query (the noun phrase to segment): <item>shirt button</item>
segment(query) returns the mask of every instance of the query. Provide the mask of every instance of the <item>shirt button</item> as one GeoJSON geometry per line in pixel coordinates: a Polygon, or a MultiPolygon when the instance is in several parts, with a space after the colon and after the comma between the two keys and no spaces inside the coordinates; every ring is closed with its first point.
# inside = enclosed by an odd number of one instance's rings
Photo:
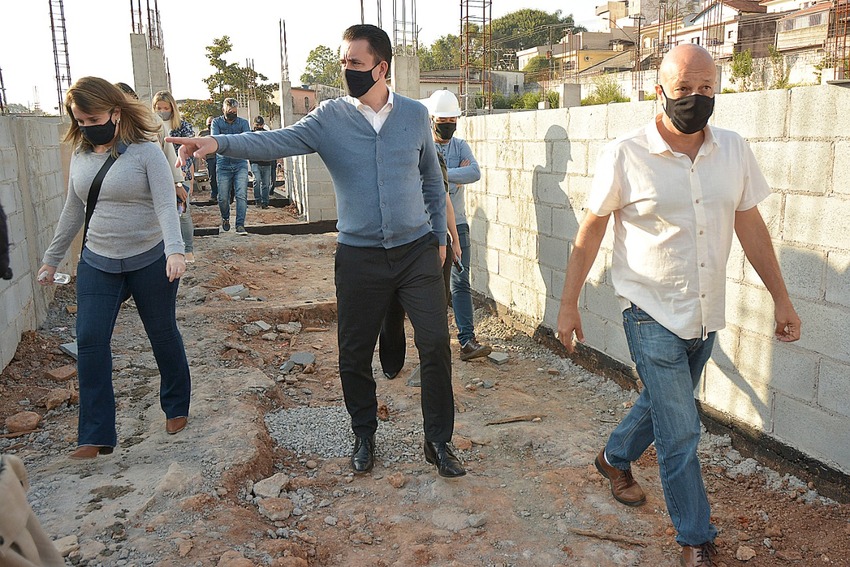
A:
{"type": "Polygon", "coordinates": [[[703,235],[704,233],[703,229],[702,231],[701,229],[699,232],[699,235],[703,235]]]}
{"type": "Polygon", "coordinates": [[[705,298],[706,296],[706,294],[701,294],[701,298],[705,298]]]}
{"type": "Polygon", "coordinates": [[[700,265],[701,267],[705,267],[705,263],[701,263],[700,265]]]}
{"type": "Polygon", "coordinates": [[[380,183],[380,186],[383,186],[384,184],[384,183],[382,180],[380,183]]]}
{"type": "Polygon", "coordinates": [[[696,199],[695,202],[697,204],[701,203],[700,202],[700,199],[696,199]]]}

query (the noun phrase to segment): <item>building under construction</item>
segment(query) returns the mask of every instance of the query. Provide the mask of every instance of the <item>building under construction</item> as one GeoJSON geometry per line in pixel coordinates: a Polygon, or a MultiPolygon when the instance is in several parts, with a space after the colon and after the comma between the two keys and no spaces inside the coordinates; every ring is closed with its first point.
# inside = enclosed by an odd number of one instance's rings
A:
{"type": "Polygon", "coordinates": [[[492,105],[492,97],[493,93],[491,76],[492,62],[491,34],[492,0],[460,0],[460,25],[461,55],[459,93],[460,105],[465,115],[477,109],[490,109],[492,105]]]}

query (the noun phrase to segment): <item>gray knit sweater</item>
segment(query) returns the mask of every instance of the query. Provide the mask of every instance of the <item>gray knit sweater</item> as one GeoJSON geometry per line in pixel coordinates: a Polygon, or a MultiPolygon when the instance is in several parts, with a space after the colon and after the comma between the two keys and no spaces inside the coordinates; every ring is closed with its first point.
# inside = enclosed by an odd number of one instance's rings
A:
{"type": "MultiPolygon", "coordinates": [[[[179,223],[173,179],[170,167],[159,145],[152,142],[132,143],[110,168],[104,179],[88,232],[86,247],[97,255],[113,259],[124,259],[144,253],[164,240],[166,256],[184,251],[179,223]]],[[[72,156],[67,197],[53,240],[44,255],[43,262],[54,267],[60,263],[74,238],[84,224],[86,203],[93,179],[110,154],[98,154],[88,151],[78,151],[72,156]]]]}

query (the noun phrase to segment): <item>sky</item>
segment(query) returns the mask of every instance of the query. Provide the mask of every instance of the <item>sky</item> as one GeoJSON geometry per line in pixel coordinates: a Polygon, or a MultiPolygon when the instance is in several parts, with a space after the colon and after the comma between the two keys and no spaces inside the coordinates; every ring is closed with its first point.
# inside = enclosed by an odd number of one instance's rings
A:
{"type": "MultiPolygon", "coordinates": [[[[201,79],[213,73],[204,54],[214,38],[229,35],[233,48],[225,60],[244,66],[247,58],[253,59],[255,70],[274,82],[278,81],[280,69],[279,20],[285,20],[290,81],[299,85],[309,51],[319,45],[325,45],[335,50],[345,27],[361,22],[361,0],[319,0],[303,1],[241,0],[233,2],[214,0],[158,0],[166,56],[169,64],[173,94],[178,99],[191,98],[206,99],[209,93],[201,79]]],[[[4,28],[0,36],[0,65],[8,102],[31,106],[37,99],[45,112],[54,113],[58,104],[49,7],[50,1],[9,1],[4,8],[4,28]]],[[[130,4],[124,0],[63,0],[72,81],[90,75],[133,84],[129,36],[132,30],[130,4]]],[[[428,0],[417,2],[416,20],[420,45],[429,45],[440,36],[459,33],[460,0],[428,0]]],[[[534,0],[533,8],[549,12],[561,9],[563,14],[572,14],[577,22],[592,30],[604,28],[602,20],[595,16],[595,5],[602,0],[534,0]]],[[[492,0],[492,19],[529,6],[527,0],[492,0]]],[[[393,37],[393,0],[382,0],[382,27],[393,37]]],[[[363,0],[365,23],[377,24],[378,0],[363,0]]],[[[399,20],[405,0],[396,0],[399,20]]],[[[155,0],[141,0],[143,11],[149,2],[152,8],[155,0]]],[[[406,0],[409,12],[412,0],[406,0]]]]}

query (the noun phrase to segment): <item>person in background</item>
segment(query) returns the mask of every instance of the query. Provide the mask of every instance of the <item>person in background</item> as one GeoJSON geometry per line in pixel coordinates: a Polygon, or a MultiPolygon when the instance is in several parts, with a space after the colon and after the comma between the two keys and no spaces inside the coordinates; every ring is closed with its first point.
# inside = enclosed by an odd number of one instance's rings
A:
{"type": "MultiPolygon", "coordinates": [[[[195,263],[193,240],[194,229],[190,205],[193,191],[194,160],[190,160],[181,167],[184,178],[182,186],[184,190],[178,198],[178,210],[180,214],[181,232],[185,247],[185,259],[187,263],[195,263]]],[[[168,136],[194,136],[194,131],[191,125],[181,117],[177,104],[170,92],[166,91],[159,91],[154,96],[152,103],[152,108],[157,115],[167,126],[169,130],[168,136]]],[[[175,145],[175,151],[179,148],[175,145]]]]}
{"type": "Polygon", "coordinates": [[[333,179],[338,212],[338,245],[335,257],[335,278],[338,312],[339,370],[344,398],[355,439],[349,464],[355,473],[366,473],[374,467],[378,403],[371,363],[382,321],[393,295],[398,297],[413,326],[421,364],[421,400],[425,438],[423,449],[426,462],[435,466],[440,477],[458,477],[467,474],[451,444],[454,426],[454,403],[451,379],[451,354],[441,266],[446,256],[446,196],[425,108],[418,102],[392,92],[385,81],[392,61],[392,45],[386,32],[373,25],[353,25],[344,31],[340,62],[349,96],[328,100],[292,126],[266,132],[170,140],[182,144],[179,157],[202,156],[214,152],[236,158],[267,160],[316,152],[324,161],[333,179]]]}
{"type": "MultiPolygon", "coordinates": [[[[263,161],[251,160],[251,165],[253,176],[253,186],[255,205],[264,209],[268,208],[270,191],[272,186],[275,160],[263,161]]],[[[262,116],[257,116],[254,120],[254,124],[253,131],[268,131],[262,116]]]]}
{"type": "Polygon", "coordinates": [[[685,43],[672,48],[661,61],[656,94],[664,109],[647,126],[622,136],[606,145],[600,154],[587,204],[587,212],[571,249],[558,318],[556,335],[569,352],[574,352],[573,340],[584,341],[578,301],[613,213],[613,257],[610,274],[620,303],[628,346],[644,389],[635,403],[595,458],[596,469],[608,480],[613,498],[628,507],[642,505],[647,497],[632,475],[631,465],[654,442],[663,493],[681,551],[681,564],[687,567],[706,567],[714,564],[716,528],[712,523],[697,450],[702,428],[693,393],[711,353],[717,331],[725,326],[726,267],[734,231],[744,252],[774,300],[775,338],[788,343],[800,339],[801,323],[789,297],[765,222],[757,206],[771,191],[747,142],[737,133],[707,125],[714,108],[717,73],[714,58],[699,45],[685,43]]]}
{"type": "Polygon", "coordinates": [[[454,135],[461,110],[456,96],[448,90],[437,90],[425,102],[431,117],[434,141],[438,151],[444,158],[446,163],[449,187],[449,195],[454,212],[461,253],[461,264],[463,269],[455,269],[451,271],[451,301],[457,327],[461,361],[467,361],[489,355],[492,349],[489,345],[479,343],[476,339],[473,318],[473,304],[470,283],[471,246],[469,225],[465,214],[464,184],[477,182],[480,178],[479,166],[468,144],[454,135]]]}
{"type": "MultiPolygon", "coordinates": [[[[160,125],[160,129],[158,133],[158,140],[161,148],[170,166],[174,182],[177,201],[185,199],[185,189],[183,185],[184,178],[182,169],[176,165],[177,159],[176,151],[173,145],[165,142],[165,138],[168,134],[169,127],[166,124],[156,113],[152,112],[153,120],[160,125]]],[[[119,88],[123,93],[131,99],[137,101],[139,100],[138,96],[134,90],[127,83],[119,82],[114,85],[119,88]]]]}
{"type": "MultiPolygon", "coordinates": [[[[207,166],[207,171],[211,189],[211,195],[210,199],[217,202],[218,198],[218,188],[216,170],[216,163],[217,157],[215,153],[204,158],[207,166]]],[[[202,137],[211,135],[211,125],[214,117],[210,116],[206,120],[206,128],[198,133],[202,137]]]]}
{"type": "Polygon", "coordinates": [[[132,295],[150,342],[161,376],[160,405],[166,416],[165,431],[174,435],[186,427],[189,413],[191,383],[189,367],[175,312],[179,279],[185,272],[184,251],[169,164],[156,140],[160,127],[149,109],[107,81],[96,77],[85,77],[77,81],[66,93],[65,108],[72,119],[64,140],[75,147],[71,160],[67,196],[52,242],[46,251],[36,280],[42,285],[51,285],[56,270],[79,231],[85,226],[81,257],[77,269],[77,306],[76,331],[78,347],[79,412],[77,449],[69,456],[73,459],[90,459],[112,452],[117,443],[115,394],[113,389],[111,337],[121,304],[132,295]],[[103,176],[98,198],[89,206],[89,197],[95,178],[103,176]]]}
{"type": "MultiPolygon", "coordinates": [[[[218,152],[216,164],[216,172],[218,183],[218,202],[222,219],[221,230],[225,232],[230,231],[230,209],[231,195],[235,195],[236,205],[236,234],[241,235],[247,235],[245,224],[247,206],[248,160],[225,156],[218,152]]],[[[223,114],[213,120],[211,127],[211,136],[243,133],[251,130],[247,120],[237,116],[238,102],[233,98],[226,98],[222,106],[223,114]]]]}

